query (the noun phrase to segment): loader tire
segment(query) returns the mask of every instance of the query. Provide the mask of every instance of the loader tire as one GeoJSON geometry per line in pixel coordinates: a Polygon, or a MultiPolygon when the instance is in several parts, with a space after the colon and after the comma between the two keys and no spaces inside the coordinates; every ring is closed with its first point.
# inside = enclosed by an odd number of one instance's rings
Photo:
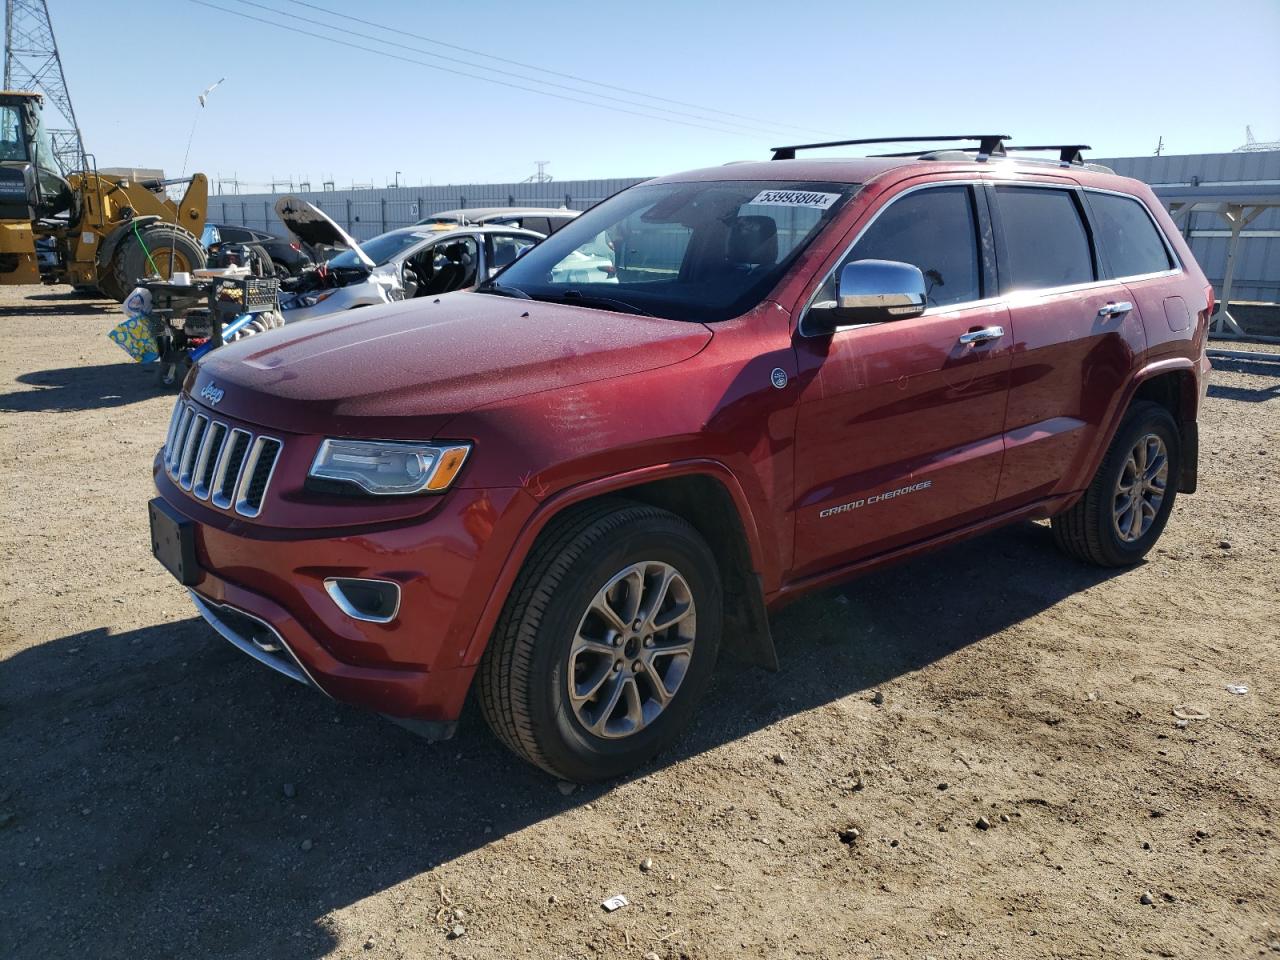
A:
{"type": "MultiPolygon", "coordinates": [[[[158,277],[164,279],[170,278],[171,261],[173,272],[188,272],[206,266],[205,252],[195,237],[185,230],[172,224],[157,221],[129,230],[119,243],[112,260],[113,288],[108,294],[121,302],[141,279],[158,277]]],[[[107,285],[100,281],[104,292],[108,292],[107,285]]]]}

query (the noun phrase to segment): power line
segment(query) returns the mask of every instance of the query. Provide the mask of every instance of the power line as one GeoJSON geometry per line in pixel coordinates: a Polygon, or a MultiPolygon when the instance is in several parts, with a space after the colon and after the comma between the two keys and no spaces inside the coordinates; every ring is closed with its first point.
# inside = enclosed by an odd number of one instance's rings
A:
{"type": "MultiPolygon", "coordinates": [[[[345,28],[323,24],[313,24],[355,37],[429,56],[441,60],[524,81],[543,85],[581,95],[589,96],[643,109],[655,110],[670,114],[729,127],[738,127],[755,134],[768,132],[737,121],[727,120],[658,107],[587,90],[491,67],[487,67],[464,60],[345,28]]],[[[233,0],[235,2],[294,20],[299,20],[297,16],[252,0],[233,0]]],[[[343,16],[343,18],[388,31],[397,32],[391,29],[356,18],[343,16]]]]}
{"type": "Polygon", "coordinates": [[[819,132],[814,128],[772,121],[757,117],[735,113],[632,89],[542,67],[436,39],[399,28],[356,17],[301,0],[283,0],[289,3],[382,30],[389,30],[420,41],[522,68],[574,81],[581,84],[609,89],[660,102],[688,107],[706,112],[762,124],[767,126],[819,132]]]}
{"type": "Polygon", "coordinates": [[[382,49],[375,49],[252,15],[220,6],[207,0],[189,0],[189,2],[223,13],[263,24],[292,33],[305,35],[338,45],[413,64],[446,73],[540,95],[628,114],[648,119],[702,129],[722,134],[745,135],[740,131],[718,127],[612,106],[548,91],[536,89],[477,74],[469,73],[398,55],[382,49]]]}

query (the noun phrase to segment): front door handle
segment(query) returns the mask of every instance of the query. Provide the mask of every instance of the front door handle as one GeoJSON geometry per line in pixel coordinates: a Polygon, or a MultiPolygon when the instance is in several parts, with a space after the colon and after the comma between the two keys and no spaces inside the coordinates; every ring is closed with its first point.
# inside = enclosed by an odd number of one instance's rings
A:
{"type": "Polygon", "coordinates": [[[984,328],[972,330],[963,334],[959,338],[959,343],[963,345],[976,344],[998,339],[1004,336],[1004,329],[1000,326],[990,326],[984,328]]]}
{"type": "Polygon", "coordinates": [[[1098,310],[1098,318],[1104,318],[1125,315],[1133,310],[1133,303],[1126,301],[1110,302],[1098,310]]]}

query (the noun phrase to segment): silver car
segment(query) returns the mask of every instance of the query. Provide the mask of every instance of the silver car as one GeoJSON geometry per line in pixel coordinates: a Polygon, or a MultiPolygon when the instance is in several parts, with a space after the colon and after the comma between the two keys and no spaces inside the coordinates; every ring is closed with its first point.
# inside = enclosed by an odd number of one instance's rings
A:
{"type": "Polygon", "coordinates": [[[393,230],[359,243],[316,206],[295,197],[285,197],[275,205],[281,220],[301,241],[346,249],[326,262],[282,284],[281,307],[286,323],[366,306],[469,289],[487,280],[543,238],[541,233],[505,226],[420,225],[393,230]]]}

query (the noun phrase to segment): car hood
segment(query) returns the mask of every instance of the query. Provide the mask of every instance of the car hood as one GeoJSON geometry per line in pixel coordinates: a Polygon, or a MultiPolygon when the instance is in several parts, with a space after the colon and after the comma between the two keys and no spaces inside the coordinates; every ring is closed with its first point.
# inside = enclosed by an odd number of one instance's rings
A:
{"type": "Polygon", "coordinates": [[[375,266],[374,262],[363,250],[355,239],[319,208],[307,201],[295,196],[289,195],[280,199],[274,206],[277,216],[290,232],[302,242],[314,246],[341,247],[351,249],[364,265],[371,269],[375,266]]]}
{"type": "Polygon", "coordinates": [[[214,351],[201,361],[188,385],[192,397],[220,396],[215,410],[234,418],[285,432],[387,438],[429,438],[455,415],[506,399],[636,373],[682,361],[699,352],[711,338],[710,329],[700,324],[473,293],[451,294],[371,307],[298,323],[241,340],[214,351]]]}

